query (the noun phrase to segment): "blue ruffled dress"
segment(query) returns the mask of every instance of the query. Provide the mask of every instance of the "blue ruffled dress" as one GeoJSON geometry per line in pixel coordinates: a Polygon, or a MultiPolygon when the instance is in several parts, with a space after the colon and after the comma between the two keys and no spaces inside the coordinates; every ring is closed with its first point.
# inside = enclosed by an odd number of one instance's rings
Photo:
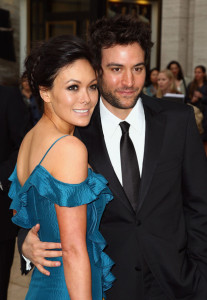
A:
{"type": "MultiPolygon", "coordinates": [[[[60,242],[60,237],[55,208],[54,203],[63,206],[72,207],[87,204],[87,234],[86,239],[87,243],[87,247],[91,265],[92,279],[92,294],[93,300],[102,300],[105,291],[111,287],[114,277],[110,270],[113,264],[113,262],[103,250],[107,244],[99,231],[100,220],[106,205],[113,197],[107,185],[106,179],[101,175],[94,173],[89,167],[88,172],[88,176],[85,181],[79,184],[69,184],[56,180],[41,164],[42,160],[35,168],[22,188],[17,177],[16,166],[10,178],[11,184],[9,195],[13,201],[10,208],[17,211],[16,215],[11,219],[14,223],[23,228],[30,228],[38,223],[40,224],[39,237],[41,241],[52,242],[60,242]]],[[[64,275],[62,256],[51,260],[61,261],[61,267],[47,268],[50,272],[50,277],[46,276],[39,272],[37,268],[34,269],[26,299],[31,300],[66,300],[70,299],[66,286],[64,275]]]]}

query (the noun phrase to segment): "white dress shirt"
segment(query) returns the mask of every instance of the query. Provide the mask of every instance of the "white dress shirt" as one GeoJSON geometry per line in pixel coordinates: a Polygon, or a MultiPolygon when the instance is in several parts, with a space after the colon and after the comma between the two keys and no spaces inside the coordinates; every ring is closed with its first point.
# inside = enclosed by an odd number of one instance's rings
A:
{"type": "Polygon", "coordinates": [[[121,120],[113,114],[106,108],[101,99],[100,100],[100,114],[102,127],[105,141],[107,150],[113,167],[116,174],[121,184],[122,184],[121,160],[120,155],[120,142],[122,134],[121,128],[119,124],[120,122],[125,121],[129,123],[130,125],[129,131],[129,135],[134,145],[139,165],[140,175],[141,177],[142,171],[143,161],[145,141],[145,127],[146,127],[144,110],[141,98],[139,98],[136,104],[130,113],[125,120],[121,120]]]}

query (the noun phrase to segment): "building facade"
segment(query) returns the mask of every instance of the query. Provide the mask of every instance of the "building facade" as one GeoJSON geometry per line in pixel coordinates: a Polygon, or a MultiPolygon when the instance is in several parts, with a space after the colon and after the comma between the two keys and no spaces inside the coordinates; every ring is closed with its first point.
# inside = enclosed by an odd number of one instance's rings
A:
{"type": "Polygon", "coordinates": [[[90,22],[104,15],[113,15],[117,13],[135,13],[144,21],[150,23],[152,30],[152,38],[154,45],[151,55],[150,68],[157,67],[161,69],[165,68],[169,61],[174,60],[179,61],[183,68],[185,74],[190,80],[193,75],[193,70],[196,65],[201,64],[207,67],[207,0],[201,0],[125,0],[121,1],[115,0],[57,0],[0,0],[0,8],[10,11],[10,18],[13,35],[16,60],[15,62],[0,58],[0,84],[4,84],[9,85],[18,83],[19,74],[23,71],[23,65],[24,59],[30,48],[36,40],[45,38],[62,33],[71,33],[79,35],[85,38],[88,26],[90,22]]]}
{"type": "Polygon", "coordinates": [[[192,78],[194,67],[201,64],[207,68],[207,0],[162,0],[162,14],[161,18],[162,22],[161,29],[161,49],[160,54],[161,68],[165,68],[168,62],[172,60],[176,60],[180,62],[187,77],[192,78]]]}

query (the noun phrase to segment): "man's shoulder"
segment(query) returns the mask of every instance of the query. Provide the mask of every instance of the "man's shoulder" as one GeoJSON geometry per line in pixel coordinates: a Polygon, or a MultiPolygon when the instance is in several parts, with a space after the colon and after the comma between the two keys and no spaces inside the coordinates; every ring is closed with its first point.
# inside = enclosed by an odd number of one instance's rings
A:
{"type": "Polygon", "coordinates": [[[148,96],[143,94],[141,97],[142,99],[143,105],[145,108],[147,107],[157,112],[166,114],[170,113],[177,114],[175,113],[182,114],[188,114],[190,110],[192,110],[193,109],[184,103],[175,101],[168,99],[164,99],[153,97],[148,96]]]}

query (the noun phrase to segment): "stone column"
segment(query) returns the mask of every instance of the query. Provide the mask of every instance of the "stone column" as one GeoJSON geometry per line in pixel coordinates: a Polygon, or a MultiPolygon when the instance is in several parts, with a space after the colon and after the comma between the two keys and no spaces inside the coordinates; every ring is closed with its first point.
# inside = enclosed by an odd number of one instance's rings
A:
{"type": "Polygon", "coordinates": [[[192,78],[195,66],[200,65],[204,65],[207,69],[207,1],[205,0],[191,0],[190,2],[189,19],[189,29],[188,36],[189,34],[188,45],[188,57],[187,74],[189,74],[192,78]]]}
{"type": "Polygon", "coordinates": [[[17,85],[19,81],[19,38],[20,34],[19,27],[19,1],[13,0],[0,0],[0,7],[9,11],[10,13],[10,18],[11,26],[13,29],[14,46],[15,50],[16,62],[14,62],[3,59],[0,58],[0,84],[7,85],[17,85]]]}
{"type": "Polygon", "coordinates": [[[167,64],[172,60],[177,60],[181,65],[184,71],[186,70],[187,66],[188,30],[189,0],[173,0],[175,1],[167,0],[163,0],[162,11],[162,24],[161,29],[162,27],[161,36],[161,69],[166,68],[167,64]]]}
{"type": "Polygon", "coordinates": [[[163,0],[162,21],[161,44],[161,69],[165,68],[169,61],[175,60],[179,61],[183,69],[185,76],[192,79],[194,67],[199,64],[202,64],[207,67],[207,0],[163,0]]]}

